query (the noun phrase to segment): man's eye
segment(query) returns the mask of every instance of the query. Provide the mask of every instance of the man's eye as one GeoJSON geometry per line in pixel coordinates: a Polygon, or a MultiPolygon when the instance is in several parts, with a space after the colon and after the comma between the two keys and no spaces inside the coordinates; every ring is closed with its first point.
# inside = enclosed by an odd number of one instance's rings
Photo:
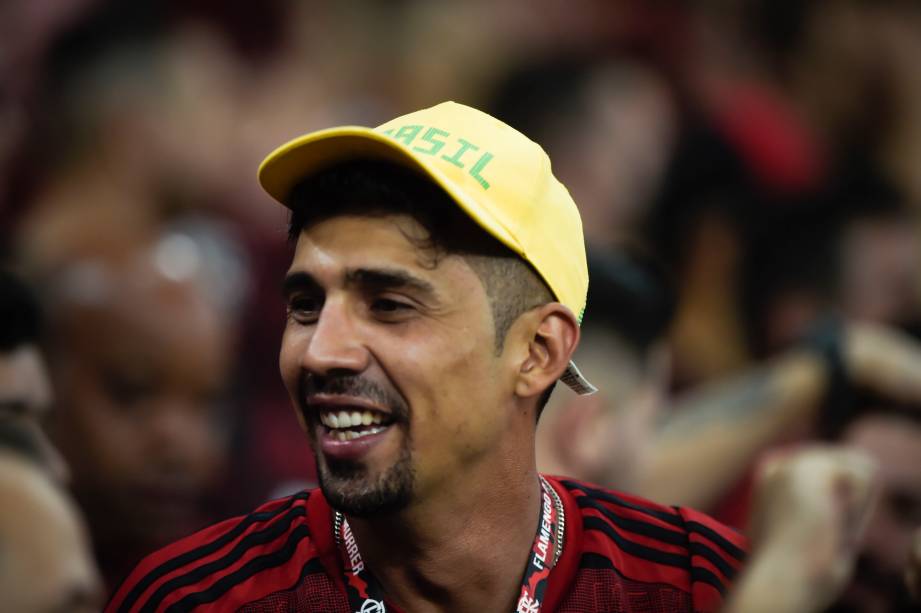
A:
{"type": "Polygon", "coordinates": [[[288,307],[289,314],[301,319],[306,318],[315,318],[319,311],[321,305],[318,299],[310,297],[303,296],[299,297],[295,297],[289,300],[288,307]]]}
{"type": "Polygon", "coordinates": [[[412,307],[405,303],[391,299],[381,298],[376,298],[371,305],[372,310],[379,313],[392,314],[398,313],[404,311],[410,310],[412,307]]]}

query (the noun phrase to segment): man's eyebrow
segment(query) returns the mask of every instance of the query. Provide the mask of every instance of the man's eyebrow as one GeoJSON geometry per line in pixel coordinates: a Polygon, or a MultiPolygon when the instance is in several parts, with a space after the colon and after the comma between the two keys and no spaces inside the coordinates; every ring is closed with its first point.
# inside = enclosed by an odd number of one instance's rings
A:
{"type": "Polygon", "coordinates": [[[432,284],[403,270],[397,269],[377,269],[359,268],[350,270],[346,274],[346,283],[372,289],[411,289],[434,297],[437,293],[432,284]]]}
{"type": "Polygon", "coordinates": [[[309,274],[302,271],[288,273],[285,277],[282,284],[282,292],[283,296],[287,297],[299,290],[316,290],[320,289],[319,283],[309,274]]]}

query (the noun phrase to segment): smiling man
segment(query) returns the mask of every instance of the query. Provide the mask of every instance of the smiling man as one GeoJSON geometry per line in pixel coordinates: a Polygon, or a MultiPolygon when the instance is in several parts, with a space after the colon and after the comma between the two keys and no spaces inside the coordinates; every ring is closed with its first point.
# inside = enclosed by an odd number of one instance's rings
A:
{"type": "Polygon", "coordinates": [[[249,515],[218,524],[148,557],[111,600],[108,611],[520,611],[715,611],[744,554],[741,537],[693,510],[670,508],[575,481],[540,475],[535,466],[535,429],[541,410],[557,379],[583,394],[594,390],[569,360],[577,343],[588,283],[581,223],[574,201],[551,173],[549,159],[538,145],[496,119],[463,105],[446,103],[396,119],[377,128],[342,127],[305,135],[276,149],[259,168],[262,187],[292,211],[290,233],[296,249],[283,285],[289,310],[280,356],[281,374],[316,456],[321,488],[266,504],[249,515]]]}

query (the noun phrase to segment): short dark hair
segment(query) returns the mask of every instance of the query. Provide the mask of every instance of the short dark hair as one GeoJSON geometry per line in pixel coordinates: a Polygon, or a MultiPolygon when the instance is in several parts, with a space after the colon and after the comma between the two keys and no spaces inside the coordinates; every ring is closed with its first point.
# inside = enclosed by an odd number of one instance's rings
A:
{"type": "MultiPolygon", "coordinates": [[[[428,233],[426,238],[407,237],[424,252],[430,254],[430,265],[435,268],[441,258],[449,254],[462,255],[479,278],[488,296],[493,318],[497,352],[501,350],[506,334],[515,320],[526,311],[554,300],[553,294],[543,280],[529,264],[477,225],[453,200],[445,191],[419,173],[389,161],[361,159],[339,163],[306,178],[295,186],[291,194],[291,211],[288,233],[290,241],[295,242],[303,229],[325,219],[346,214],[376,215],[405,214],[415,219],[428,233]]],[[[549,398],[552,385],[538,403],[538,415],[549,398]]]]}
{"type": "Polygon", "coordinates": [[[42,318],[38,300],[29,287],[20,279],[8,271],[0,268],[0,352],[6,353],[24,345],[38,343],[40,339],[42,318]]]}

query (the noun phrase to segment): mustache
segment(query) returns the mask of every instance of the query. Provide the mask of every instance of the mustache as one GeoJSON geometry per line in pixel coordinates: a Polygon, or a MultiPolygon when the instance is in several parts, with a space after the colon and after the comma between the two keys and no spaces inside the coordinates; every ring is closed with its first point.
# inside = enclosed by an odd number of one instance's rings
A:
{"type": "Polygon", "coordinates": [[[302,398],[306,399],[316,394],[338,395],[359,398],[366,400],[389,409],[390,415],[395,421],[408,421],[410,416],[410,410],[407,402],[395,391],[384,386],[377,382],[358,375],[322,376],[306,373],[301,378],[300,386],[302,391],[302,398]]]}

